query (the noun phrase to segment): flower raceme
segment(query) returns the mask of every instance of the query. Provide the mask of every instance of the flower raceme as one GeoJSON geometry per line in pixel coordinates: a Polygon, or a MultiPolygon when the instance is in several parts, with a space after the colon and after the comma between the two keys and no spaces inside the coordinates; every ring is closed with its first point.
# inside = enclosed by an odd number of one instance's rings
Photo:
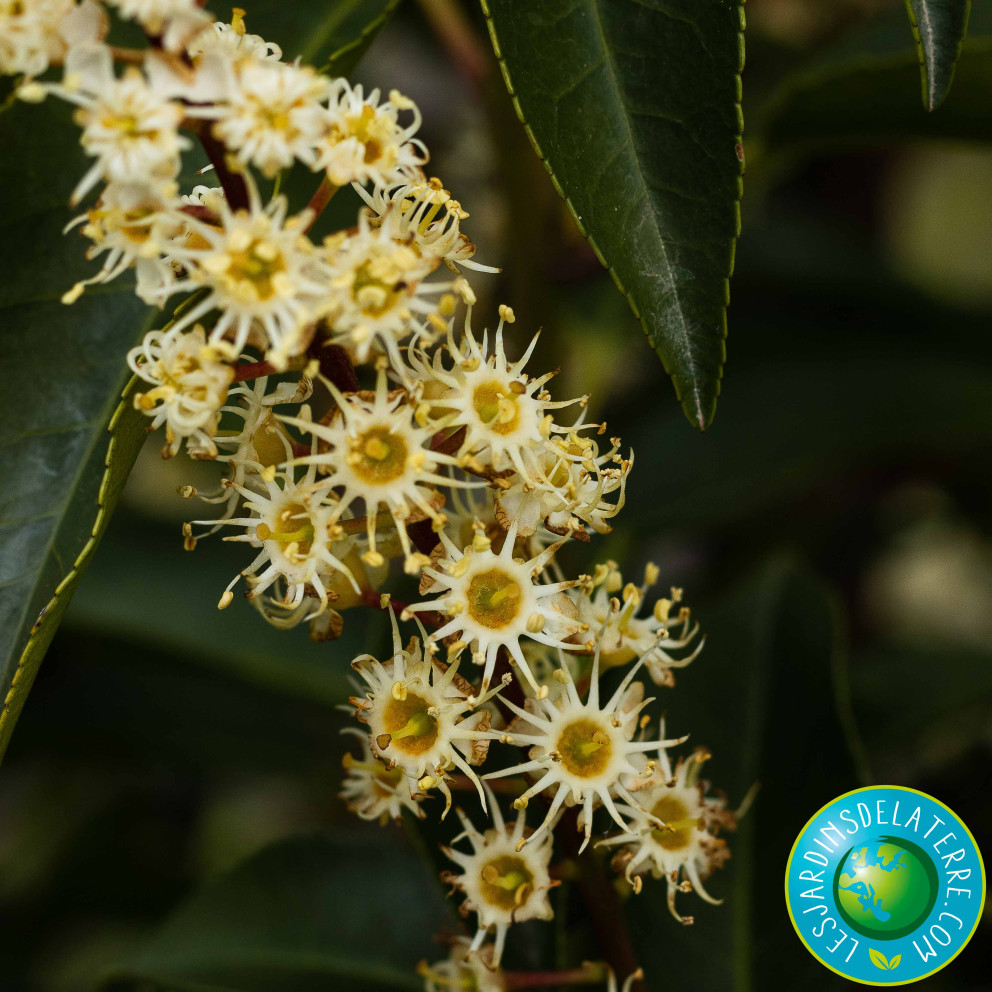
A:
{"type": "Polygon", "coordinates": [[[476,280],[499,270],[476,259],[466,210],[438,178],[428,177],[418,106],[400,93],[359,87],[284,57],[282,47],[248,31],[245,12],[236,8],[229,22],[214,21],[197,0],[0,0],[0,72],[22,76],[15,93],[29,103],[52,97],[70,102],[86,164],[70,196],[77,213],[66,232],[83,238],[96,271],[65,290],[67,306],[92,286],[135,273],[135,293],[148,304],[178,303],[174,317],[128,353],[134,414],[165,433],[164,456],[186,454],[214,466],[215,485],[179,489],[215,512],[183,526],[186,549],[217,532],[243,553],[218,606],[229,607],[239,580],[260,617],[281,630],[306,622],[315,642],[339,637],[347,610],[370,607],[389,611],[393,651],[380,662],[371,649],[354,660],[357,751],[346,754],[341,797],[363,820],[423,819],[440,792],[445,817],[458,790],[475,793],[490,822],[482,831],[459,809],[464,833],[444,849],[458,868],[447,875],[476,924],[475,936],[455,939],[449,960],[420,970],[428,990],[460,986],[490,992],[514,986],[499,967],[515,922],[550,919],[556,909],[552,865],[564,811],[576,806],[583,850],[596,835],[633,891],[650,878],[665,879],[674,916],[675,893],[691,888],[710,902],[709,876],[729,855],[719,830],[733,828],[736,816],[698,780],[702,751],[672,765],[669,752],[685,739],[649,739],[643,672],[667,691],[704,645],[679,591],[652,598],[661,571],[649,564],[641,586],[624,581],[614,561],[577,575],[570,553],[611,528],[623,508],[634,455],[588,415],[588,397],[555,398],[552,371],[533,371],[539,338],[515,340],[513,309],[501,305],[495,330],[475,332],[476,280]],[[348,185],[362,200],[351,225],[318,236],[316,224],[331,197],[348,185]],[[145,30],[147,49],[118,49],[104,43],[116,18],[145,30]],[[287,170],[314,177],[310,200],[297,203],[280,190],[287,170]],[[203,164],[190,158],[197,146],[209,160],[213,186],[186,187],[182,177],[203,164]],[[516,796],[511,824],[487,782],[516,796]],[[418,627],[404,647],[399,621],[418,627]]]}

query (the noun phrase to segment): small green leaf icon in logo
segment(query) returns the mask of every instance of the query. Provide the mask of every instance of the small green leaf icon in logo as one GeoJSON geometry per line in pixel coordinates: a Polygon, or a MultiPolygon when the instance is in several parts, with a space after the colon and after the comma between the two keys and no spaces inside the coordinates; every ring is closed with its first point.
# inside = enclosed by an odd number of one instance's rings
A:
{"type": "Polygon", "coordinates": [[[901,955],[894,955],[891,960],[887,959],[884,954],[873,948],[869,948],[869,955],[872,962],[877,968],[884,970],[893,970],[901,963],[901,955]]]}

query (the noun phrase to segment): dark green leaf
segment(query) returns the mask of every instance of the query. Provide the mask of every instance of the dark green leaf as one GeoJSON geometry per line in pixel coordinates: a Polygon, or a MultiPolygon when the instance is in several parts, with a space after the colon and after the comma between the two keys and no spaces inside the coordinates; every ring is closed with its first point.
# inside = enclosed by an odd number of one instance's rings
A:
{"type": "Polygon", "coordinates": [[[14,105],[0,116],[0,241],[0,363],[6,376],[0,399],[0,442],[6,467],[0,513],[0,751],[1,757],[43,654],[129,470],[143,433],[129,416],[121,418],[112,470],[105,475],[108,453],[107,426],[126,377],[125,352],[139,338],[147,312],[125,280],[86,294],[71,308],[61,304],[60,297],[77,279],[93,272],[78,235],[63,236],[62,229],[70,216],[66,201],[84,166],[67,108],[51,102],[40,106],[14,105]]]}
{"type": "Polygon", "coordinates": [[[739,217],[742,170],[740,80],[743,58],[743,10],[735,0],[614,0],[608,4],[598,0],[483,0],[496,52],[516,108],[554,182],[580,226],[628,299],[669,372],[688,419],[704,429],[713,417],[725,355],[726,311],[739,217]]]}
{"type": "Polygon", "coordinates": [[[371,826],[364,830],[299,837],[272,846],[196,896],[171,919],[148,948],[116,969],[108,979],[113,989],[222,990],[229,992],[304,992],[339,988],[351,991],[423,988],[415,972],[416,963],[436,951],[431,939],[439,929],[452,923],[436,878],[407,848],[397,832],[371,826]]]}
{"type": "Polygon", "coordinates": [[[667,913],[665,881],[649,881],[629,905],[630,927],[651,988],[670,987],[733,992],[775,987],[782,974],[815,973],[821,968],[794,936],[782,903],[780,878],[790,849],[806,818],[835,795],[859,785],[849,753],[841,710],[847,707],[841,671],[843,654],[836,606],[822,584],[791,560],[778,558],[724,600],[700,612],[708,633],[707,648],[693,665],[678,675],[678,686],[667,711],[667,730],[674,735],[691,730],[690,744],[709,748],[714,755],[705,777],[726,792],[733,807],[756,781],[761,787],[737,834],[728,835],[733,857],[706,884],[711,896],[725,899],[724,906],[710,906],[691,893],[678,895],[679,909],[696,917],[693,926],[682,927],[667,913]]]}
{"type": "Polygon", "coordinates": [[[657,528],[659,521],[672,528],[728,523],[769,507],[789,507],[797,497],[837,478],[838,473],[897,460],[980,452],[989,445],[992,418],[992,372],[977,362],[941,361],[904,351],[899,360],[863,353],[837,358],[816,351],[799,362],[777,362],[742,376],[725,402],[728,414],[714,429],[706,445],[693,445],[675,419],[644,424],[629,439],[635,451],[664,450],[665,459],[639,461],[640,483],[629,488],[625,518],[628,526],[657,528]]]}
{"type": "Polygon", "coordinates": [[[928,110],[933,110],[946,98],[953,80],[955,64],[960,54],[962,42],[966,34],[971,0],[904,0],[917,44],[921,68],[923,103],[928,110]]]}
{"type": "Polygon", "coordinates": [[[903,138],[945,137],[966,140],[992,141],[992,102],[987,98],[992,86],[992,4],[982,4],[974,9],[955,75],[955,87],[938,114],[926,114],[916,96],[919,59],[901,12],[894,11],[847,38],[815,61],[785,79],[756,118],[754,145],[749,145],[749,156],[760,161],[765,152],[778,154],[840,143],[862,143],[903,138]]]}

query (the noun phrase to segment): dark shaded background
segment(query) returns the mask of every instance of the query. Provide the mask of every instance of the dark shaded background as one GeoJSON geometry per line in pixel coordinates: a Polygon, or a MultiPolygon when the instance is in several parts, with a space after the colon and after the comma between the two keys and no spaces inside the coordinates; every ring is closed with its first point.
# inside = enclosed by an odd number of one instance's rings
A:
{"type": "MultiPolygon", "coordinates": [[[[992,301],[992,154],[983,144],[890,144],[827,151],[772,166],[763,158],[747,173],[724,388],[713,430],[702,436],[687,424],[635,320],[571,222],[515,119],[497,75],[474,87],[453,65],[413,4],[377,39],[358,76],[373,85],[396,86],[419,102],[435,171],[473,214],[466,227],[484,261],[504,266],[503,276],[476,278],[484,314],[506,301],[516,309],[519,348],[538,326],[545,332],[533,368],[562,366],[556,394],[593,393],[593,408],[636,449],[636,464],[615,535],[569,551],[572,569],[615,556],[635,579],[649,558],[662,565],[662,582],[681,585],[709,635],[707,650],[662,698],[671,724],[714,748],[710,776],[737,801],[755,778],[762,787],[727,869],[709,885],[729,903],[717,909],[685,896],[698,925],[685,931],[667,916],[659,889],[628,907],[653,988],[751,987],[838,989],[844,984],[803,951],[787,920],[780,882],[791,843],[809,815],[839,793],[872,781],[928,791],[956,810],[987,851],[992,833],[992,376],[988,332],[992,301]]],[[[341,643],[311,646],[303,630],[280,635],[239,602],[221,615],[214,608],[221,589],[243,563],[237,548],[205,540],[192,557],[182,551],[179,524],[192,511],[174,489],[209,469],[179,460],[161,463],[156,439],[146,449],[120,509],[47,658],[6,760],[0,792],[0,987],[11,992],[60,992],[84,988],[146,935],[190,892],[270,842],[304,829],[357,825],[339,802],[342,702],[351,656],[383,644],[384,618],[370,611],[349,613],[341,643]]],[[[745,120],[780,66],[827,45],[877,4],[750,0],[745,120]]],[[[519,965],[537,966],[574,944],[573,960],[591,956],[579,895],[566,892],[557,926],[527,926],[511,947],[519,965]]],[[[988,989],[988,913],[968,950],[926,988],[988,989]]]]}

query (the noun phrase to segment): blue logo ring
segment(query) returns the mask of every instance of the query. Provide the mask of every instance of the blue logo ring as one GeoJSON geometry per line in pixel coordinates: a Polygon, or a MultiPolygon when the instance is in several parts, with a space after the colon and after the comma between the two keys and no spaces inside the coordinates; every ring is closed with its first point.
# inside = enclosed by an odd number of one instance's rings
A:
{"type": "Polygon", "coordinates": [[[984,865],[974,837],[956,814],[940,801],[924,793],[900,786],[873,786],[846,793],[824,806],[808,821],[795,842],[786,867],[785,892],[790,919],[804,945],[824,966],[848,979],[867,985],[892,986],[913,983],[945,967],[965,947],[981,920],[986,888],[984,865]]]}

